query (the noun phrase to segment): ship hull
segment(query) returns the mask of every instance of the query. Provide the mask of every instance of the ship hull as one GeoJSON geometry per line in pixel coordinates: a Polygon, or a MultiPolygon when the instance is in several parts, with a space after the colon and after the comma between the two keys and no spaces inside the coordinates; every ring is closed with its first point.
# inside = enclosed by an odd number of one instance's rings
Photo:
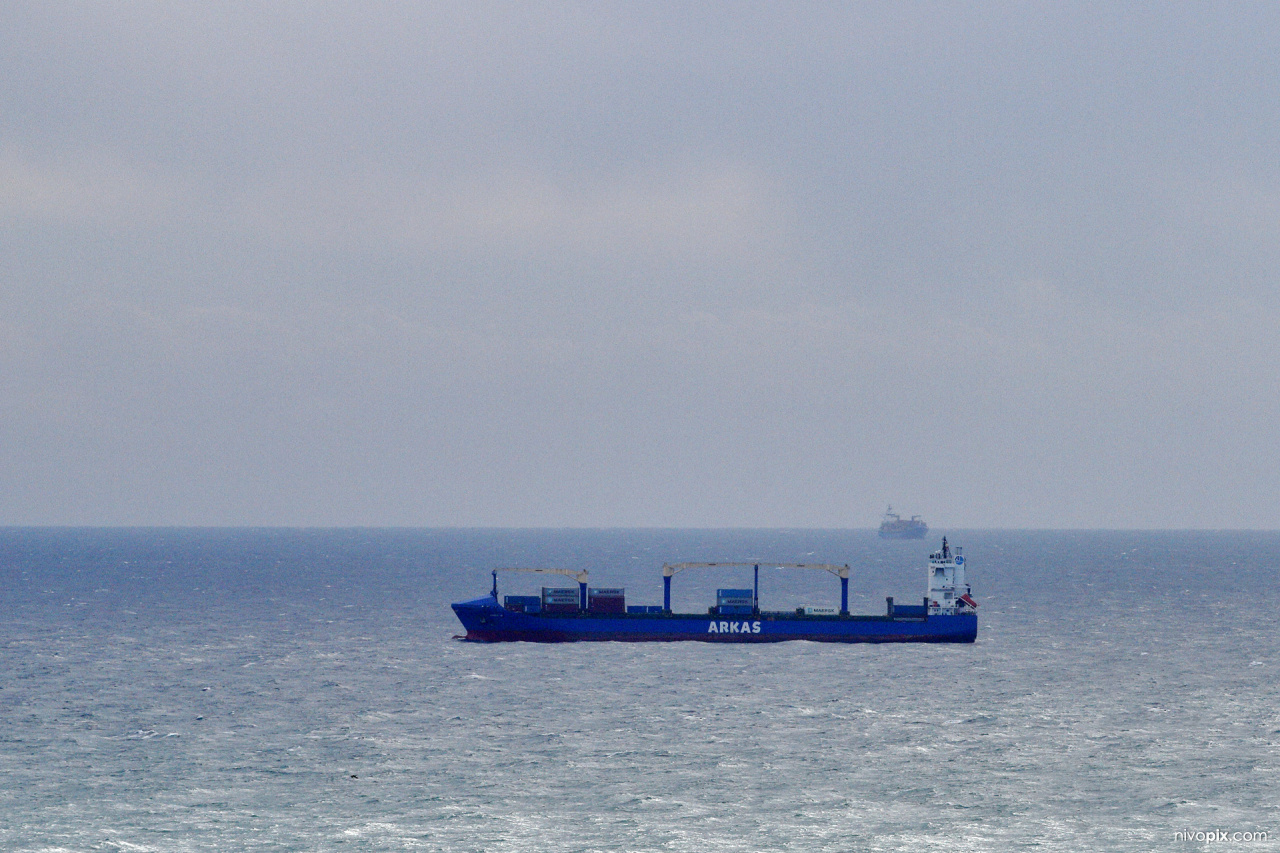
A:
{"type": "Polygon", "coordinates": [[[768,613],[730,617],[690,614],[530,614],[505,610],[491,597],[453,604],[453,609],[467,631],[465,639],[484,642],[524,641],[539,642],[619,641],[624,642],[657,642],[688,641],[730,643],[762,643],[800,640],[847,643],[894,643],[903,642],[970,643],[976,640],[977,622],[975,614],[933,615],[926,617],[862,616],[801,616],[783,613],[768,613]]]}
{"type": "Polygon", "coordinates": [[[927,526],[895,529],[882,527],[879,531],[879,537],[885,539],[912,540],[919,540],[925,538],[928,531],[927,526]]]}

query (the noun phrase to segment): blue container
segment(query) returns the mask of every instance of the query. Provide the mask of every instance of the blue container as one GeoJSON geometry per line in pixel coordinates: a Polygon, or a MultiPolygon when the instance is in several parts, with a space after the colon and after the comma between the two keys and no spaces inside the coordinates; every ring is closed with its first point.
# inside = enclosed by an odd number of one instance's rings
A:
{"type": "Polygon", "coordinates": [[[535,613],[541,609],[542,602],[540,596],[516,595],[506,595],[504,598],[504,606],[506,609],[520,612],[535,613]]]}
{"type": "Polygon", "coordinates": [[[540,611],[545,614],[550,613],[578,613],[580,610],[578,603],[551,603],[544,603],[540,611]]]}
{"type": "Polygon", "coordinates": [[[755,602],[753,590],[747,589],[718,589],[717,594],[717,606],[721,612],[730,612],[741,613],[741,610],[728,611],[722,608],[729,607],[737,608],[746,607],[748,613],[754,606],[755,602]]]}
{"type": "Polygon", "coordinates": [[[754,609],[752,605],[718,605],[716,609],[718,614],[723,615],[749,615],[753,613],[754,609]]]}

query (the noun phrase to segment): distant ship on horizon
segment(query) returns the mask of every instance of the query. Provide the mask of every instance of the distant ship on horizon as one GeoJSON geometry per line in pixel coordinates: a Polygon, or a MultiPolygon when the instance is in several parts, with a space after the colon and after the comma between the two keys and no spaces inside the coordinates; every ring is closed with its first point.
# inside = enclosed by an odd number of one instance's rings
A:
{"type": "Polygon", "coordinates": [[[879,528],[879,537],[886,539],[923,539],[928,531],[928,525],[917,515],[913,515],[909,520],[905,520],[889,505],[879,528]]]}

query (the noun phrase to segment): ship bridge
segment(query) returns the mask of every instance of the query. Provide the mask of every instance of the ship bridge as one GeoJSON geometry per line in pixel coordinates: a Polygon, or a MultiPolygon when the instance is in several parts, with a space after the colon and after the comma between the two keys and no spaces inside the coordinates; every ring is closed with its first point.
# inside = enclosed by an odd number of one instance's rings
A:
{"type": "Polygon", "coordinates": [[[928,588],[927,605],[929,614],[950,615],[962,612],[969,612],[977,606],[970,594],[971,589],[966,579],[964,556],[960,547],[951,550],[944,536],[941,549],[929,555],[928,568],[928,588]]]}

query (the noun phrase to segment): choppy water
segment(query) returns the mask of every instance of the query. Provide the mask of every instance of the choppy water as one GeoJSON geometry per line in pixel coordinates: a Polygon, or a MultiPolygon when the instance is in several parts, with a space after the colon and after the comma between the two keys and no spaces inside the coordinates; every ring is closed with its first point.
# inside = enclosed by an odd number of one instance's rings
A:
{"type": "MultiPolygon", "coordinates": [[[[0,850],[427,850],[468,851],[1152,850],[1202,848],[1174,840],[1178,830],[1268,831],[1271,839],[1224,846],[1250,850],[1280,850],[1279,533],[950,532],[965,547],[980,613],[979,643],[958,647],[686,644],[484,645],[457,642],[448,602],[485,593],[492,565],[556,565],[593,570],[593,584],[626,586],[632,603],[659,603],[662,561],[751,558],[852,563],[855,610],[879,613],[885,594],[910,602],[922,593],[927,543],[880,542],[868,531],[109,531],[8,529],[0,538],[0,850]]],[[[830,604],[839,591],[834,578],[765,574],[764,605],[830,604]]],[[[748,577],[679,575],[676,606],[703,609],[716,586],[750,585],[748,577]]],[[[512,579],[506,592],[533,592],[540,580],[512,579]]]]}

